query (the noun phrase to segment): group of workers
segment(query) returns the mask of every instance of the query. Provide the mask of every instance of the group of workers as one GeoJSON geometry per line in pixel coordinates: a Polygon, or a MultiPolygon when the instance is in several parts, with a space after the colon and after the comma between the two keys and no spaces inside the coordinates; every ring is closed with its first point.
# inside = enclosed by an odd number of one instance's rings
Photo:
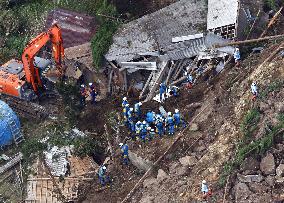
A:
{"type": "Polygon", "coordinates": [[[167,133],[170,135],[174,135],[176,128],[177,130],[180,126],[185,127],[186,125],[185,121],[182,118],[180,113],[178,109],[175,109],[175,113],[168,112],[167,115],[157,114],[153,111],[148,111],[146,115],[142,115],[141,110],[142,102],[135,103],[134,108],[131,109],[126,97],[124,97],[122,103],[124,120],[125,124],[129,129],[131,133],[132,139],[139,139],[143,142],[150,141],[157,135],[161,137],[167,133]],[[142,118],[144,120],[141,122],[142,118]]]}
{"type": "Polygon", "coordinates": [[[80,89],[80,104],[81,106],[85,106],[86,104],[86,99],[88,96],[89,94],[91,97],[91,102],[94,106],[96,103],[96,98],[98,94],[95,87],[93,83],[89,83],[89,85],[87,86],[83,84],[81,84],[80,89]]]}

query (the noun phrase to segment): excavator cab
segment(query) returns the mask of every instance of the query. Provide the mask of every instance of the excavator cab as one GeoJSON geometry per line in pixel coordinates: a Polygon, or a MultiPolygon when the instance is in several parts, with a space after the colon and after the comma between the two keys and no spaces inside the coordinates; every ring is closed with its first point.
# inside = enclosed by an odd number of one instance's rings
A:
{"type": "Polygon", "coordinates": [[[43,90],[47,89],[46,82],[45,84],[46,78],[42,77],[44,72],[50,67],[52,61],[43,59],[36,56],[43,47],[47,45],[50,41],[52,45],[52,51],[54,59],[55,59],[56,67],[62,76],[62,63],[64,56],[63,39],[62,41],[61,31],[58,25],[54,24],[48,31],[40,34],[35,38],[31,40],[25,48],[22,55],[22,61],[20,61],[13,59],[9,61],[0,67],[0,93],[17,97],[21,99],[29,100],[33,100],[37,98],[43,90]]]}

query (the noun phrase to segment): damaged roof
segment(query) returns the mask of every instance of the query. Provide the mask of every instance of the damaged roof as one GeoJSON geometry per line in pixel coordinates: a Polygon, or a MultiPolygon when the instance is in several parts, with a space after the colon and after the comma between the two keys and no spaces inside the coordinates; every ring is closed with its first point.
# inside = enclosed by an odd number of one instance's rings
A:
{"type": "Polygon", "coordinates": [[[56,9],[52,11],[51,11],[48,15],[45,26],[45,30],[48,30],[53,24],[57,23],[60,27],[62,31],[62,35],[64,48],[66,48],[80,45],[90,41],[92,37],[96,32],[96,21],[94,17],[82,14],[67,10],[60,9],[56,9]]]}
{"type": "Polygon", "coordinates": [[[232,24],[236,24],[238,16],[239,0],[208,0],[208,6],[207,25],[207,30],[209,30],[220,27],[225,26],[232,24]]]}
{"type": "Polygon", "coordinates": [[[113,43],[105,57],[110,61],[116,60],[117,62],[130,61],[138,55],[141,54],[158,50],[160,48],[166,51],[168,46],[172,45],[172,38],[181,36],[185,36],[202,32],[204,27],[206,26],[206,7],[204,1],[188,0],[181,0],[162,9],[126,24],[120,28],[114,37],[113,43]]]}

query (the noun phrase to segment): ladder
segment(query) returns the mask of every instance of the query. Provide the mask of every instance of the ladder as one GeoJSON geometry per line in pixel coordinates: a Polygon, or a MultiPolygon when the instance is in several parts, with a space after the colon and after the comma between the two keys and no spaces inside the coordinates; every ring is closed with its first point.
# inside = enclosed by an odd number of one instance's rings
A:
{"type": "Polygon", "coordinates": [[[16,124],[15,120],[12,119],[12,117],[11,113],[7,113],[8,122],[11,132],[13,136],[13,139],[16,145],[17,145],[23,141],[24,139],[24,138],[19,128],[16,124]]]}

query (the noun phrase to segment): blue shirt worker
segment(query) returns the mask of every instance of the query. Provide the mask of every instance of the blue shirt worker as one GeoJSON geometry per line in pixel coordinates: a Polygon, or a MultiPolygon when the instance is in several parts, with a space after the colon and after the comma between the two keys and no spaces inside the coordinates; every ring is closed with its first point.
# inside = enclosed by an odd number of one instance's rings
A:
{"type": "Polygon", "coordinates": [[[156,130],[159,136],[161,137],[163,136],[165,132],[164,127],[163,117],[162,116],[158,114],[157,118],[156,119],[156,130]]]}
{"type": "Polygon", "coordinates": [[[171,88],[170,86],[171,93],[174,97],[178,97],[179,95],[179,90],[177,86],[172,86],[171,88]]]}
{"type": "Polygon", "coordinates": [[[140,137],[140,136],[142,125],[141,121],[138,121],[135,125],[135,127],[136,139],[140,137]]]}
{"type": "Polygon", "coordinates": [[[236,48],[234,52],[234,57],[236,66],[239,66],[240,65],[240,61],[241,55],[240,57],[240,52],[239,48],[236,48]]]}
{"type": "Polygon", "coordinates": [[[120,143],[119,145],[121,150],[123,162],[123,164],[128,165],[129,158],[128,155],[128,145],[126,144],[120,143]]]}
{"type": "Polygon", "coordinates": [[[185,75],[187,76],[186,80],[187,84],[186,82],[186,87],[189,89],[191,89],[193,84],[193,78],[191,74],[189,73],[185,75]]]}
{"type": "Polygon", "coordinates": [[[174,118],[172,117],[172,113],[170,112],[168,112],[168,117],[166,119],[166,124],[168,128],[168,131],[169,135],[173,135],[174,133],[174,118]]]}
{"type": "Polygon", "coordinates": [[[104,185],[108,182],[110,182],[110,180],[109,176],[106,175],[106,167],[105,165],[101,165],[98,172],[98,175],[100,183],[102,186],[106,186],[104,185]]]}
{"type": "Polygon", "coordinates": [[[159,89],[160,95],[160,102],[162,103],[164,100],[165,95],[164,97],[164,95],[166,92],[167,87],[166,87],[165,83],[161,83],[160,86],[160,91],[159,89]]]}
{"type": "Polygon", "coordinates": [[[86,92],[87,94],[85,86],[83,83],[80,88],[80,104],[81,106],[85,106],[86,102],[86,92]]]}
{"type": "Polygon", "coordinates": [[[149,123],[153,123],[154,121],[154,115],[155,117],[154,112],[150,111],[148,113],[147,111],[146,117],[146,121],[149,123]]]}
{"type": "Polygon", "coordinates": [[[255,100],[257,98],[258,94],[258,88],[256,84],[256,82],[253,82],[251,86],[251,90],[253,97],[252,99],[255,100]]]}
{"type": "Polygon", "coordinates": [[[173,116],[174,118],[175,128],[178,128],[182,123],[184,129],[186,127],[185,123],[182,119],[180,113],[178,109],[175,109],[175,114],[173,116]]]}
{"type": "Polygon", "coordinates": [[[125,97],[123,97],[122,105],[123,109],[127,103],[128,104],[127,98],[125,97]]]}
{"type": "Polygon", "coordinates": [[[124,120],[126,127],[128,124],[128,112],[130,108],[129,109],[129,104],[128,103],[124,106],[123,110],[123,114],[124,120]]]}
{"type": "Polygon", "coordinates": [[[133,134],[134,132],[135,134],[135,128],[134,119],[133,112],[133,108],[130,108],[127,114],[129,128],[133,134]]]}
{"type": "Polygon", "coordinates": [[[140,135],[141,140],[145,143],[146,142],[147,134],[147,129],[149,126],[146,121],[143,121],[142,123],[140,135]]]}
{"type": "Polygon", "coordinates": [[[91,98],[91,102],[92,104],[96,104],[96,98],[98,94],[97,93],[92,83],[89,83],[90,92],[91,98]]]}
{"type": "Polygon", "coordinates": [[[212,192],[208,186],[207,182],[205,181],[207,180],[203,180],[201,186],[201,190],[203,197],[203,199],[207,199],[207,197],[212,195],[212,192]]]}
{"type": "Polygon", "coordinates": [[[141,115],[141,110],[142,102],[139,102],[135,104],[134,107],[134,111],[136,119],[140,119],[141,115]]]}
{"type": "Polygon", "coordinates": [[[156,134],[154,128],[150,128],[149,136],[149,140],[155,139],[154,138],[156,134]]]}

